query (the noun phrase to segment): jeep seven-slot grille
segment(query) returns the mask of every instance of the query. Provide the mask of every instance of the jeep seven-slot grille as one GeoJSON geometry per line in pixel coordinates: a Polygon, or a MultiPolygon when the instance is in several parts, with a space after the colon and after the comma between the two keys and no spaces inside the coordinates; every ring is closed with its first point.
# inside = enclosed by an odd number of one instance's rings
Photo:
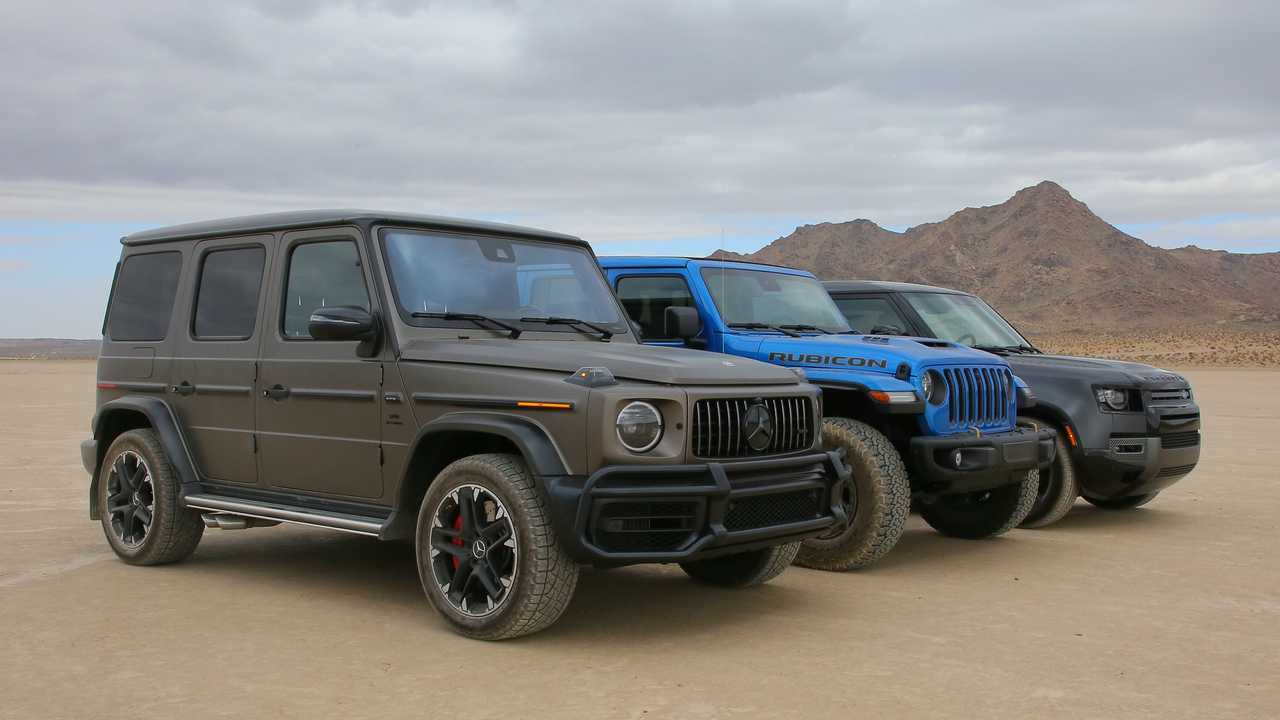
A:
{"type": "Polygon", "coordinates": [[[706,399],[695,402],[692,424],[693,455],[702,458],[729,458],[778,454],[807,449],[813,445],[815,425],[811,397],[767,397],[758,399],[746,398],[706,399]],[[744,430],[744,421],[751,407],[759,404],[768,410],[771,422],[771,434],[767,444],[759,451],[752,447],[744,430]]]}
{"type": "Polygon", "coordinates": [[[1012,426],[1015,420],[1011,395],[1013,384],[1011,372],[1005,368],[986,366],[948,367],[940,369],[948,389],[948,422],[952,428],[963,430],[971,427],[1012,426]]]}

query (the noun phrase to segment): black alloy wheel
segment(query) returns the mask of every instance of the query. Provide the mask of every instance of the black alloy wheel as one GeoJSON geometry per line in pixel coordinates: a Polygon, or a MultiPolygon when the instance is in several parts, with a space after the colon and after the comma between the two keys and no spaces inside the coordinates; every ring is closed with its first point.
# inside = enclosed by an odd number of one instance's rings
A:
{"type": "Polygon", "coordinates": [[[151,470],[140,454],[127,449],[116,457],[107,479],[107,512],[109,516],[111,529],[117,539],[124,545],[131,548],[141,546],[150,531],[155,511],[155,492],[151,470]]]}
{"type": "Polygon", "coordinates": [[[433,514],[430,535],[430,565],[433,577],[441,593],[456,610],[470,617],[484,617],[499,609],[509,596],[516,575],[519,556],[517,541],[509,512],[498,497],[480,485],[466,484],[455,488],[439,502],[433,514]]]}

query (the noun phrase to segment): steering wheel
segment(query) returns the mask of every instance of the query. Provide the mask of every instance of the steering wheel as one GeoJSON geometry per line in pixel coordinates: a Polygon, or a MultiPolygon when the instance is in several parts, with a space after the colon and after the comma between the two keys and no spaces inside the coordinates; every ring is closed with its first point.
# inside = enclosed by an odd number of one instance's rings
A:
{"type": "Polygon", "coordinates": [[[976,337],[972,334],[966,334],[957,339],[958,343],[971,346],[976,344],[976,337]]]}

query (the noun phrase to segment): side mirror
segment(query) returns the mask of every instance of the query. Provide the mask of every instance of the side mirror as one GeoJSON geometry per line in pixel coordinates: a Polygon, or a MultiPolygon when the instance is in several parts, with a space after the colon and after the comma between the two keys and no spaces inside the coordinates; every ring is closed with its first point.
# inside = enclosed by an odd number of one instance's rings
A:
{"type": "Polygon", "coordinates": [[[701,328],[700,318],[697,309],[692,307],[671,306],[666,308],[664,317],[665,333],[667,337],[680,339],[687,342],[697,336],[701,328]]]}
{"type": "Polygon", "coordinates": [[[311,337],[317,340],[357,341],[368,342],[376,340],[378,333],[378,325],[375,317],[366,309],[354,306],[332,306],[315,309],[309,317],[308,330],[311,337]]]}

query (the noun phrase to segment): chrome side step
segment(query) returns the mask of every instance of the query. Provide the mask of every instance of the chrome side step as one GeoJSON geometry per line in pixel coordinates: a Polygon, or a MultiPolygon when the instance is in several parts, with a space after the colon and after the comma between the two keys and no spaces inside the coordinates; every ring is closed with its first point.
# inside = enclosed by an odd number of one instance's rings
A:
{"type": "Polygon", "coordinates": [[[314,510],[207,494],[190,494],[183,499],[187,508],[223,513],[251,518],[311,526],[376,537],[381,533],[383,521],[376,519],[338,513],[327,513],[314,510]]]}

